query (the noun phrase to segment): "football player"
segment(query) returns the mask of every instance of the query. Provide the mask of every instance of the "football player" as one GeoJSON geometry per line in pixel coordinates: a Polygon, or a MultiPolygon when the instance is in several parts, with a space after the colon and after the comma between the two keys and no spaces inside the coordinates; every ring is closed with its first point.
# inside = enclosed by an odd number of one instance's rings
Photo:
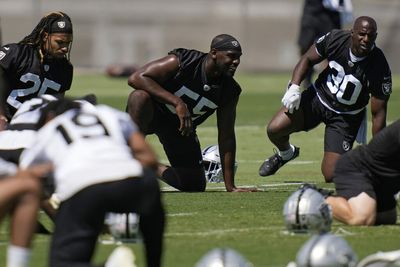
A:
{"type": "Polygon", "coordinates": [[[336,196],[327,196],[326,201],[332,207],[333,215],[338,220],[350,225],[367,225],[390,224],[396,224],[397,217],[396,204],[397,202],[394,195],[400,191],[400,123],[400,119],[387,127],[375,135],[371,141],[366,145],[357,146],[355,149],[344,154],[337,162],[333,178],[336,190],[336,196]]]}
{"type": "MultiPolygon", "coordinates": [[[[351,0],[346,1],[324,0],[304,0],[303,10],[301,18],[300,29],[297,42],[300,50],[300,55],[304,55],[317,38],[329,32],[334,29],[342,29],[342,17],[352,17],[350,16],[344,16],[344,14],[351,14],[352,10],[351,0]]],[[[303,82],[303,87],[306,88],[310,85],[313,72],[313,68],[310,68],[303,82]]]]}
{"type": "Polygon", "coordinates": [[[216,111],[218,132],[218,142],[226,190],[230,192],[249,191],[249,189],[242,189],[235,186],[234,177],[236,146],[235,130],[234,129],[237,103],[242,89],[233,77],[239,65],[242,52],[241,46],[237,39],[227,34],[222,34],[213,38],[209,52],[205,53],[195,50],[180,48],[172,50],[168,55],[144,65],[129,77],[128,84],[135,89],[130,93],[127,104],[127,110],[132,118],[144,134],[156,134],[163,146],[171,166],[159,165],[158,172],[160,178],[168,184],[181,191],[193,191],[200,192],[205,191],[206,182],[200,145],[195,128],[216,111]]]}
{"type": "Polygon", "coordinates": [[[31,243],[36,227],[36,222],[39,206],[41,187],[40,177],[52,170],[51,164],[36,165],[24,170],[19,170],[15,164],[6,161],[0,158],[0,220],[9,213],[12,219],[10,221],[10,243],[7,250],[7,264],[3,266],[11,266],[28,267],[31,253],[31,243]]]}
{"type": "MultiPolygon", "coordinates": [[[[38,132],[34,144],[22,152],[20,163],[20,167],[26,167],[37,162],[51,162],[54,166],[55,201],[59,201],[59,208],[56,215],[54,230],[50,253],[50,266],[92,266],[90,262],[94,252],[98,236],[102,230],[106,212],[113,212],[122,213],[133,212],[140,215],[139,225],[145,245],[147,265],[157,267],[161,265],[162,240],[164,225],[164,214],[160,196],[159,186],[155,173],[150,169],[155,169],[157,165],[157,160],[156,156],[128,115],[106,106],[96,106],[80,105],[68,99],[50,102],[42,111],[38,126],[44,125],[38,132]]],[[[121,265],[108,263],[104,266],[132,266],[132,264],[121,265]]]]}
{"type": "Polygon", "coordinates": [[[73,38],[73,31],[71,19],[68,15],[62,12],[53,12],[43,17],[31,33],[18,43],[5,44],[0,50],[0,85],[1,113],[3,122],[9,120],[23,102],[34,97],[44,94],[59,95],[63,95],[65,91],[69,90],[71,85],[73,73],[73,67],[69,59],[70,50],[73,38]]]}
{"type": "Polygon", "coordinates": [[[261,176],[273,175],[276,171],[286,163],[299,155],[299,149],[289,142],[290,135],[295,132],[311,130],[322,122],[325,124],[324,149],[324,155],[321,168],[326,182],[331,182],[335,163],[340,156],[351,149],[365,115],[366,107],[371,97],[372,133],[374,135],[386,126],[387,105],[391,92],[392,84],[391,71],[383,52],[376,46],[375,41],[377,37],[377,25],[373,17],[361,16],[355,20],[352,30],[334,30],[319,38],[310,48],[297,64],[294,70],[286,92],[282,99],[283,106],[272,119],[267,126],[267,134],[272,143],[277,146],[279,151],[263,163],[258,171],[261,176]],[[324,59],[328,59],[328,65],[320,75],[314,84],[304,91],[300,91],[300,85],[309,69],[314,65],[324,59]]]}

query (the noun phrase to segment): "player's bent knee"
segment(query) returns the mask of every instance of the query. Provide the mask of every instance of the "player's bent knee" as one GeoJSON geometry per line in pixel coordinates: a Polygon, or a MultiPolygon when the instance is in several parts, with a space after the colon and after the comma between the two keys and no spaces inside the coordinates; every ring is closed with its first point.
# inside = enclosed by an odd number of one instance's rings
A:
{"type": "Polygon", "coordinates": [[[142,90],[133,90],[129,95],[127,105],[127,111],[129,112],[132,110],[134,110],[141,107],[147,103],[148,103],[151,101],[151,97],[146,91],[142,90]]]}

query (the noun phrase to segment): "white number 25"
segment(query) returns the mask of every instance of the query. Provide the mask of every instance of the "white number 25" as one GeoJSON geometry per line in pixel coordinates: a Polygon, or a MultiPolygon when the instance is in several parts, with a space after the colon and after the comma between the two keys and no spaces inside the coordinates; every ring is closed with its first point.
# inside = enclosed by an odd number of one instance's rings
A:
{"type": "Polygon", "coordinates": [[[12,90],[10,94],[7,99],[7,103],[15,108],[18,108],[21,104],[21,102],[17,100],[17,97],[21,97],[26,96],[37,93],[38,96],[46,93],[47,89],[51,89],[56,91],[60,91],[59,90],[61,86],[60,84],[46,78],[44,79],[43,84],[41,81],[39,76],[35,74],[29,73],[22,75],[20,79],[23,83],[33,82],[33,86],[29,88],[17,89],[12,90]]]}

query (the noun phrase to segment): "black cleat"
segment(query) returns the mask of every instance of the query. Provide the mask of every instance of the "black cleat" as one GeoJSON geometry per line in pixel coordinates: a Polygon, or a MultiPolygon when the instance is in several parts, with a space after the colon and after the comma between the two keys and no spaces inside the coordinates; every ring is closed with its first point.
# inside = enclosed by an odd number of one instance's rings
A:
{"type": "Polygon", "coordinates": [[[299,152],[300,148],[296,147],[295,148],[294,153],[291,159],[287,160],[283,160],[279,155],[280,154],[276,153],[265,161],[263,163],[260,167],[259,170],[259,175],[262,176],[267,176],[275,174],[278,170],[280,168],[285,164],[291,160],[292,160],[299,156],[299,152]]]}
{"type": "Polygon", "coordinates": [[[333,190],[329,190],[321,188],[319,188],[316,186],[311,184],[305,183],[300,186],[300,189],[312,189],[319,192],[321,194],[322,194],[325,199],[330,196],[332,196],[334,195],[334,191],[333,190]]]}

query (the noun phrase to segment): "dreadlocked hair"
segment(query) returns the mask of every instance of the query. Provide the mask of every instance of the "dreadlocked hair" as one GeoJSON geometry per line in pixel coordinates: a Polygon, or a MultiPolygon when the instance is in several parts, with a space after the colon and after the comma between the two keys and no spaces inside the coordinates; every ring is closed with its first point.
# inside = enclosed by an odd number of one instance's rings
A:
{"type": "Polygon", "coordinates": [[[66,18],[72,24],[70,17],[66,14],[62,12],[53,12],[48,14],[41,19],[37,25],[30,34],[24,37],[19,43],[20,44],[27,44],[39,47],[42,43],[44,33],[46,32],[50,32],[50,28],[52,24],[52,23],[61,18],[66,18]]]}

